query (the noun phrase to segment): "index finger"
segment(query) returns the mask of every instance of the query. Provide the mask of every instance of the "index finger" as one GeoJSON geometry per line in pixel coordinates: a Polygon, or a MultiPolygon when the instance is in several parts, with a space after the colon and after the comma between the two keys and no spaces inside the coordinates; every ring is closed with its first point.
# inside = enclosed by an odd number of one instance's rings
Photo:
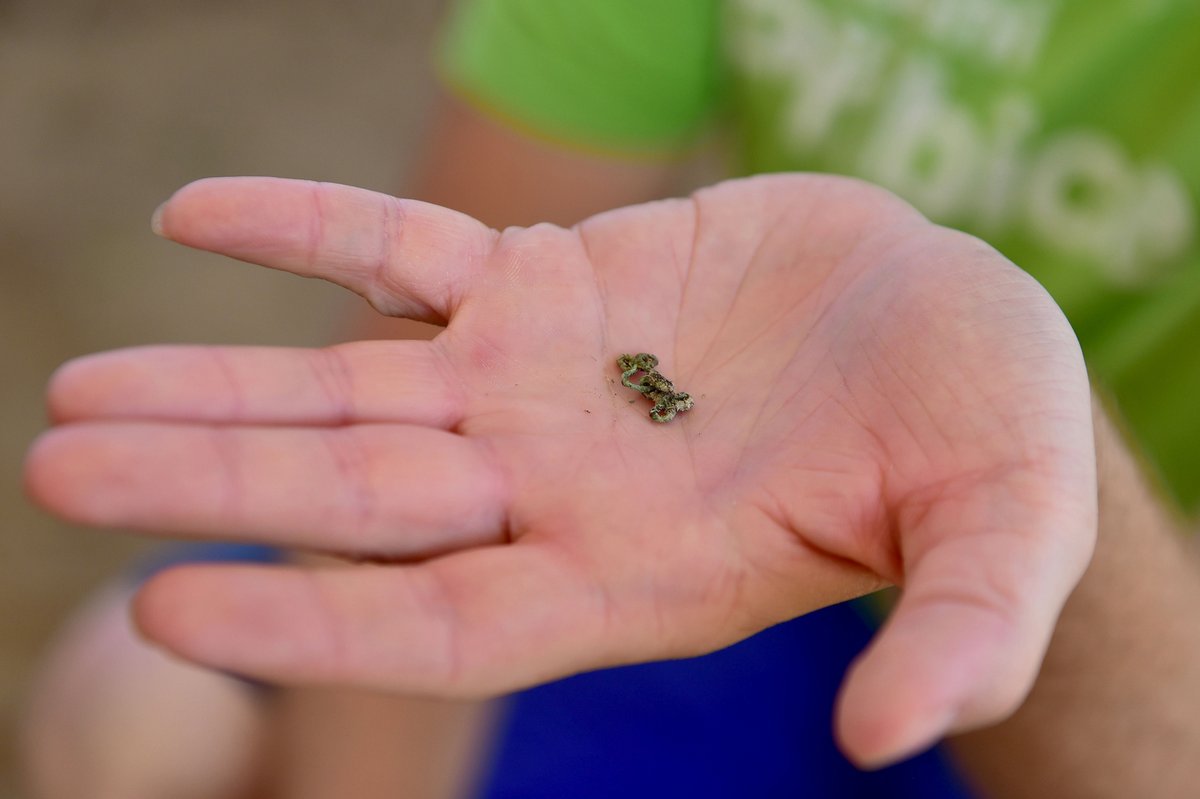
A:
{"type": "Polygon", "coordinates": [[[449,320],[491,250],[497,233],[471,217],[439,206],[337,184],[263,177],[230,177],[198,180],[180,189],[155,212],[153,224],[156,233],[183,244],[303,276],[322,278],[351,290],[367,299],[381,313],[443,324],[449,320]]]}

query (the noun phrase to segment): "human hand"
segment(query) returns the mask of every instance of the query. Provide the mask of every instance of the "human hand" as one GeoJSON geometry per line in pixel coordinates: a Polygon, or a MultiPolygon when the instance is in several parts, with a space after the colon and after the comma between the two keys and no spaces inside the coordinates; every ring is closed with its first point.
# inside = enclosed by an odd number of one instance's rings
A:
{"type": "Polygon", "coordinates": [[[259,541],[391,561],[388,565],[324,569],[205,565],[166,571],[143,587],[135,612],[146,635],[194,661],[274,681],[346,683],[452,695],[493,694],[598,666],[707,653],[773,624],[892,583],[904,588],[897,609],[842,686],[837,723],[843,749],[862,764],[879,764],[913,752],[945,733],[998,719],[1016,708],[1033,680],[1062,603],[1086,566],[1094,536],[1096,494],[1088,382],[1076,340],[1058,309],[1034,281],[977,240],[933,225],[893,196],[857,181],[819,176],[770,176],[719,184],[690,198],[626,208],[593,217],[571,230],[542,226],[496,232],[457,212],[344,187],[261,178],[206,179],[182,189],[159,211],[159,229],[178,242],[347,286],[385,314],[449,323],[434,341],[357,342],[318,350],[156,346],[86,357],[63,367],[52,382],[49,402],[58,427],[36,442],[27,465],[28,490],[48,509],[83,523],[259,541]],[[617,355],[642,351],[658,354],[661,370],[696,406],[665,425],[647,419],[648,403],[620,384],[617,355]]]}

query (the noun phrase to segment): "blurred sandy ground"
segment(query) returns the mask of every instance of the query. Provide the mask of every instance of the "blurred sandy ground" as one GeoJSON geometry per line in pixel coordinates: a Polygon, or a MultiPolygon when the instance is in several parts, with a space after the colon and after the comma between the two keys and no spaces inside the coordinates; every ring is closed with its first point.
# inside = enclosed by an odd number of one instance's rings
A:
{"type": "Polygon", "coordinates": [[[43,426],[42,391],[51,370],[66,358],[100,349],[154,342],[321,344],[332,336],[349,304],[332,287],[191,252],[155,239],[147,227],[150,214],[175,188],[196,177],[227,174],[266,174],[320,179],[399,191],[429,98],[431,37],[441,13],[442,0],[261,0],[253,5],[225,0],[0,0],[0,799],[16,797],[16,723],[39,652],[72,606],[147,545],[131,537],[91,532],[54,521],[26,504],[20,492],[20,465],[25,447],[43,426]]]}

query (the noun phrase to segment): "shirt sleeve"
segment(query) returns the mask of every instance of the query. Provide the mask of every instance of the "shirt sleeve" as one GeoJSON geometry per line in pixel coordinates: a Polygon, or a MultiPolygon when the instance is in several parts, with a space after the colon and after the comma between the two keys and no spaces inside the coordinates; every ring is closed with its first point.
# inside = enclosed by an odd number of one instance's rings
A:
{"type": "Polygon", "coordinates": [[[669,151],[686,145],[704,130],[713,117],[717,99],[717,0],[461,0],[454,8],[439,48],[439,73],[452,89],[480,110],[531,134],[583,147],[624,152],[669,151]]]}

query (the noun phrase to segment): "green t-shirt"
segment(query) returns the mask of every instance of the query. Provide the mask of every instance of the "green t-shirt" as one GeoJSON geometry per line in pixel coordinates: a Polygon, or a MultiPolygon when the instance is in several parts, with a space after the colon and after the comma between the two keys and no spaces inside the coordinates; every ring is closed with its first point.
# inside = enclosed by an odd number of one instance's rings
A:
{"type": "Polygon", "coordinates": [[[1124,417],[1185,509],[1200,507],[1200,5],[1191,0],[655,0],[467,0],[456,9],[441,52],[445,78],[482,108],[529,131],[567,143],[630,154],[679,150],[718,124],[731,130],[743,173],[806,170],[856,175],[897,192],[935,221],[981,236],[1043,283],[1061,305],[1078,333],[1093,372],[1118,401],[1124,417]]]}

